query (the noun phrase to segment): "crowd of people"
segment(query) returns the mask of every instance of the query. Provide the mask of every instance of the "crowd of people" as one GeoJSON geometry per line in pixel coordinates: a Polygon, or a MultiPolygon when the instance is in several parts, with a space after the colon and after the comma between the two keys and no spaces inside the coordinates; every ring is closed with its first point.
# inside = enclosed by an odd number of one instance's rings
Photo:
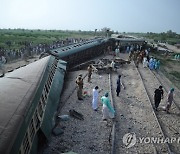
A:
{"type": "Polygon", "coordinates": [[[157,59],[153,57],[150,57],[150,48],[141,50],[141,47],[140,50],[133,50],[133,48],[132,48],[129,53],[129,58],[130,62],[132,60],[134,60],[136,67],[138,67],[139,63],[142,63],[144,68],[148,67],[152,70],[158,70],[160,67],[160,60],[157,59]]]}
{"type": "Polygon", "coordinates": [[[27,61],[28,59],[28,58],[39,55],[42,53],[45,53],[51,50],[52,49],[54,49],[66,46],[72,44],[84,41],[87,41],[87,39],[83,39],[79,38],[80,39],[74,38],[66,38],[68,39],[55,41],[53,43],[49,44],[41,43],[37,45],[33,45],[33,44],[34,43],[25,41],[23,42],[19,42],[19,45],[23,45],[24,47],[25,48],[15,49],[6,49],[0,48],[0,77],[3,77],[5,73],[4,65],[8,62],[12,62],[16,60],[23,60],[27,61]]]}
{"type": "Polygon", "coordinates": [[[128,45],[122,48],[120,45],[117,45],[117,46],[114,51],[114,57],[118,58],[120,54],[120,52],[124,52],[129,54],[129,56],[128,60],[131,61],[133,60],[135,64],[136,67],[138,67],[140,63],[142,63],[144,68],[148,67],[152,70],[158,70],[160,67],[160,60],[157,59],[153,57],[150,57],[150,53],[151,49],[149,48],[147,48],[142,44],[143,45],[133,44],[132,45],[128,45]]]}
{"type": "Polygon", "coordinates": [[[23,42],[19,42],[21,46],[23,46],[22,48],[18,49],[8,49],[0,48],[0,57],[3,56],[5,57],[8,62],[10,61],[19,60],[17,59],[27,60],[28,57],[31,57],[35,55],[40,55],[41,53],[49,51],[49,50],[58,48],[72,44],[84,41],[87,39],[78,38],[80,39],[74,38],[67,38],[63,40],[59,40],[52,42],[54,43],[49,44],[45,43],[40,43],[34,46],[32,42],[26,42],[28,41],[23,42]]]}

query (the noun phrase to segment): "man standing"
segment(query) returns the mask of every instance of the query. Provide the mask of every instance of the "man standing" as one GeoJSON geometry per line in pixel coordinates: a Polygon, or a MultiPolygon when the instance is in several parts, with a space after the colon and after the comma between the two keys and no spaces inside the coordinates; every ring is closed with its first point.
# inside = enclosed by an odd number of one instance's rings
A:
{"type": "Polygon", "coordinates": [[[90,82],[93,69],[91,64],[90,64],[87,69],[88,71],[88,82],[90,82]]]}
{"type": "Polygon", "coordinates": [[[87,69],[88,71],[88,82],[92,81],[91,80],[92,73],[93,71],[97,71],[97,69],[91,64],[90,64],[87,69]]]}
{"type": "Polygon", "coordinates": [[[92,107],[94,111],[97,111],[98,105],[98,88],[100,87],[96,86],[93,90],[93,94],[92,107]]]}
{"type": "Polygon", "coordinates": [[[160,87],[154,91],[155,95],[154,94],[155,108],[156,112],[158,107],[160,103],[160,102],[163,97],[164,92],[163,91],[162,86],[158,86],[160,87]]]}
{"type": "Polygon", "coordinates": [[[77,94],[78,100],[83,100],[82,96],[83,84],[83,80],[82,75],[79,75],[76,80],[77,88],[77,94]]]}
{"type": "Polygon", "coordinates": [[[146,57],[144,57],[143,60],[143,65],[144,69],[146,67],[148,67],[148,62],[146,57]]]}
{"type": "Polygon", "coordinates": [[[115,50],[116,57],[119,57],[120,50],[119,49],[119,45],[115,50]]]}
{"type": "Polygon", "coordinates": [[[115,71],[118,69],[115,67],[115,63],[113,59],[110,65],[110,66],[114,72],[115,71]]]}
{"type": "Polygon", "coordinates": [[[101,97],[101,99],[103,106],[102,110],[103,116],[103,120],[107,120],[107,118],[114,118],[114,115],[115,111],[111,105],[110,101],[108,97],[108,93],[105,94],[105,95],[101,97]]]}
{"type": "Polygon", "coordinates": [[[166,112],[169,113],[169,108],[170,110],[173,100],[173,96],[174,88],[171,88],[168,94],[167,101],[168,102],[166,108],[166,112]]]}
{"type": "Polygon", "coordinates": [[[121,85],[124,89],[124,87],[121,81],[121,75],[119,75],[116,83],[117,85],[116,92],[118,97],[119,95],[119,94],[121,90],[121,85]]]}

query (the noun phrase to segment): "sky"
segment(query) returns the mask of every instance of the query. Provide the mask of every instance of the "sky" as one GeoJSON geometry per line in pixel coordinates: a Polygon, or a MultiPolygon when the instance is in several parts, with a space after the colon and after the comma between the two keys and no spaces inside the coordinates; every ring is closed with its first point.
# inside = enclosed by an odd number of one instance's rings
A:
{"type": "Polygon", "coordinates": [[[157,33],[166,32],[170,30],[179,34],[180,34],[180,0],[0,0],[0,28],[21,28],[28,29],[65,30],[71,30],[94,31],[95,29],[100,30],[105,27],[109,28],[114,31],[123,32],[153,32],[157,33]]]}

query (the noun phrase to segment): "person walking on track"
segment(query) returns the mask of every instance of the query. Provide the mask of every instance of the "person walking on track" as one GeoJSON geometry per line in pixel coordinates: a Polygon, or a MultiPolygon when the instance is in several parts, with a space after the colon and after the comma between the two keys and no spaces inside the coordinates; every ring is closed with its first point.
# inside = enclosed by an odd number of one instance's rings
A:
{"type": "Polygon", "coordinates": [[[98,89],[100,87],[96,86],[95,87],[93,90],[93,94],[92,107],[94,111],[97,111],[98,105],[98,94],[99,96],[98,92],[99,94],[98,89]]]}
{"type": "Polygon", "coordinates": [[[164,90],[163,92],[162,86],[158,86],[160,87],[154,91],[155,94],[154,95],[155,109],[157,112],[157,109],[160,103],[162,98],[163,98],[164,90]]]}
{"type": "Polygon", "coordinates": [[[109,118],[114,118],[114,115],[115,111],[111,105],[110,99],[108,97],[108,93],[106,92],[104,96],[101,97],[101,99],[103,106],[102,110],[103,116],[104,117],[101,119],[106,120],[109,118]]]}
{"type": "Polygon", "coordinates": [[[116,91],[117,96],[119,96],[119,94],[121,90],[121,85],[124,89],[124,87],[121,81],[121,75],[118,75],[118,78],[116,84],[117,84],[116,91]]]}

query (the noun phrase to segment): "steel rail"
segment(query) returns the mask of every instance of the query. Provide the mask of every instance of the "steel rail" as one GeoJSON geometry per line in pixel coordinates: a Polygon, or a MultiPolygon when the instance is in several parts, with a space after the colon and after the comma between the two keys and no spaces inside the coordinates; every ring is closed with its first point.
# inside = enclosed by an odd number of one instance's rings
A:
{"type": "MultiPolygon", "coordinates": [[[[153,104],[151,100],[147,89],[145,85],[143,80],[142,75],[139,70],[140,69],[136,67],[138,73],[139,73],[141,80],[143,84],[143,86],[147,94],[149,102],[150,102],[152,108],[153,114],[154,115],[158,125],[160,129],[161,133],[164,139],[165,137],[166,139],[166,137],[165,133],[164,133],[161,125],[155,112],[154,111],[153,105],[151,104],[153,104]]],[[[168,150],[168,154],[172,154],[173,153],[171,149],[170,150],[170,146],[166,141],[165,145],[166,144],[168,150]]]]}
{"type": "MultiPolygon", "coordinates": [[[[111,134],[111,154],[115,154],[116,153],[115,148],[115,143],[116,137],[115,139],[116,129],[116,122],[115,118],[116,120],[116,115],[114,115],[113,124],[111,132],[110,136],[111,134]]],[[[115,106],[112,95],[112,85],[111,78],[111,74],[109,74],[109,86],[110,94],[110,98],[112,105],[112,106],[115,110],[115,106]]]]}

